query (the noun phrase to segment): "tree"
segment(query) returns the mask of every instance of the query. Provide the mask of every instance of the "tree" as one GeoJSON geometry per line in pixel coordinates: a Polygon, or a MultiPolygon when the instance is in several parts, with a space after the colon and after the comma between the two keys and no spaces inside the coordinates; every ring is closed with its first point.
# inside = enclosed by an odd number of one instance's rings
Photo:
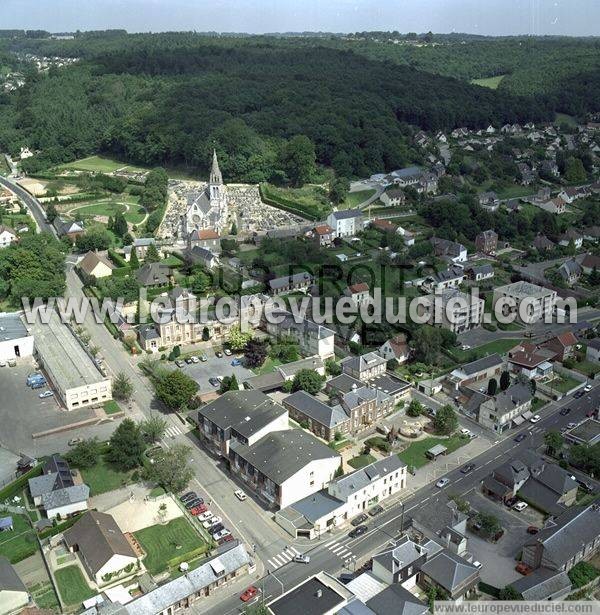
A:
{"type": "Polygon", "coordinates": [[[533,378],[531,378],[529,382],[530,391],[532,396],[535,397],[537,389],[537,381],[533,378]]]}
{"type": "Polygon", "coordinates": [[[197,270],[194,274],[191,279],[190,284],[190,288],[194,294],[199,295],[203,295],[210,289],[211,285],[211,280],[209,276],[202,270],[197,270]]]}
{"type": "Polygon", "coordinates": [[[132,270],[136,270],[139,268],[140,264],[137,254],[136,248],[132,245],[129,263],[129,265],[132,270]]]}
{"type": "Polygon", "coordinates": [[[58,215],[58,212],[54,203],[50,202],[47,207],[46,210],[46,217],[48,221],[48,222],[52,224],[58,215]]]}
{"type": "Polygon", "coordinates": [[[239,386],[235,374],[229,376],[224,376],[221,382],[220,388],[218,392],[222,394],[229,391],[239,391],[239,386]]]}
{"type": "Polygon", "coordinates": [[[162,417],[156,414],[153,414],[139,424],[140,429],[146,442],[152,444],[161,439],[165,432],[167,425],[167,421],[162,417]]]}
{"type": "Polygon", "coordinates": [[[565,178],[568,182],[577,183],[581,183],[587,181],[587,175],[583,164],[581,159],[573,157],[569,157],[566,162],[565,178]]]}
{"type": "Polygon", "coordinates": [[[510,381],[510,376],[509,372],[505,370],[501,373],[500,380],[500,390],[505,391],[510,385],[511,379],[510,381]]]}
{"type": "Polygon", "coordinates": [[[243,350],[246,346],[253,336],[251,332],[242,332],[240,326],[236,324],[231,327],[229,334],[229,345],[232,350],[239,351],[243,350]]]}
{"type": "Polygon", "coordinates": [[[287,142],[283,149],[281,162],[284,170],[292,186],[299,187],[311,180],[316,170],[316,159],[314,143],[305,135],[296,135],[287,142]]]}
{"type": "Polygon", "coordinates": [[[191,448],[185,445],[177,444],[165,450],[162,454],[154,459],[154,463],[147,468],[146,473],[147,479],[160,485],[166,490],[173,493],[177,493],[184,490],[192,479],[194,475],[192,470],[189,466],[191,448]]]}
{"type": "Polygon", "coordinates": [[[549,455],[553,456],[557,456],[563,448],[564,444],[564,440],[562,435],[557,431],[553,430],[547,432],[544,436],[544,441],[546,446],[546,450],[549,455]]]}
{"type": "Polygon", "coordinates": [[[141,457],[145,449],[144,439],[139,426],[129,418],[125,418],[113,433],[110,439],[110,446],[105,457],[123,471],[131,470],[137,467],[141,464],[141,457]]]}
{"type": "Polygon", "coordinates": [[[233,222],[231,227],[230,234],[234,236],[238,234],[237,224],[234,222],[233,222]]]}
{"type": "Polygon", "coordinates": [[[207,326],[204,326],[202,332],[202,340],[204,341],[208,341],[210,338],[210,332],[207,326]]]}
{"type": "Polygon", "coordinates": [[[510,584],[501,589],[499,593],[498,599],[502,601],[514,601],[523,600],[522,595],[515,589],[510,584]]]}
{"type": "Polygon", "coordinates": [[[320,391],[323,384],[323,377],[315,371],[310,369],[303,369],[298,371],[292,382],[292,391],[294,392],[299,390],[303,390],[312,395],[314,395],[320,391]]]}
{"type": "Polygon", "coordinates": [[[83,234],[76,237],[75,242],[76,248],[81,252],[85,252],[99,250],[105,250],[109,248],[112,242],[112,238],[108,231],[103,227],[92,227],[83,234]]]}
{"type": "Polygon", "coordinates": [[[406,410],[406,414],[407,416],[415,418],[419,416],[424,413],[424,409],[421,403],[417,399],[413,399],[408,406],[406,410]]]}
{"type": "Polygon", "coordinates": [[[344,178],[336,178],[330,183],[329,190],[329,199],[333,204],[338,205],[344,202],[348,194],[350,188],[350,184],[348,179],[344,178]]]}
{"type": "Polygon", "coordinates": [[[173,370],[159,380],[156,384],[156,391],[157,395],[166,406],[174,410],[178,410],[187,405],[196,394],[198,390],[198,383],[180,370],[173,370]]]}
{"type": "Polygon", "coordinates": [[[153,242],[148,247],[144,261],[144,263],[158,263],[161,259],[160,255],[156,246],[153,242]]]}
{"type": "Polygon", "coordinates": [[[502,530],[502,528],[498,518],[491,514],[481,512],[475,517],[481,526],[481,533],[488,537],[492,537],[502,530]]]}
{"type": "Polygon", "coordinates": [[[112,388],[113,395],[116,399],[124,401],[129,401],[133,394],[134,390],[131,380],[125,373],[121,372],[114,378],[112,388]]]}
{"type": "Polygon", "coordinates": [[[487,390],[487,395],[492,397],[495,396],[498,388],[498,384],[497,379],[493,378],[489,380],[487,390]]]}
{"type": "Polygon", "coordinates": [[[252,339],[247,342],[245,353],[245,363],[246,367],[253,368],[260,367],[264,362],[267,356],[268,352],[267,348],[268,344],[267,340],[252,339]]]}
{"type": "Polygon", "coordinates": [[[440,434],[449,435],[453,433],[458,428],[458,419],[456,413],[450,405],[445,405],[438,409],[433,420],[433,425],[436,432],[440,434]]]}
{"type": "Polygon", "coordinates": [[[325,366],[327,374],[333,377],[340,375],[342,372],[342,367],[332,358],[330,358],[325,360],[325,366]]]}
{"type": "Polygon", "coordinates": [[[124,216],[122,212],[117,212],[114,218],[113,226],[112,227],[112,231],[119,237],[123,237],[128,231],[128,226],[124,216]]]}
{"type": "Polygon", "coordinates": [[[68,460],[71,464],[80,469],[90,468],[96,465],[100,459],[101,451],[101,446],[97,438],[93,438],[83,440],[76,445],[67,455],[68,460]]]}

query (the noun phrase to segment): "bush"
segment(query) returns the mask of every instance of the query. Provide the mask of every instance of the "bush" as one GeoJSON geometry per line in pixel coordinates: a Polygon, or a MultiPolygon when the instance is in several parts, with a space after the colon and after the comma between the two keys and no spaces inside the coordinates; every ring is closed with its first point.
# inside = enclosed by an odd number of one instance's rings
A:
{"type": "Polygon", "coordinates": [[[574,588],[580,588],[597,578],[600,574],[600,570],[588,562],[582,561],[575,565],[568,573],[568,575],[572,583],[574,588]]]}

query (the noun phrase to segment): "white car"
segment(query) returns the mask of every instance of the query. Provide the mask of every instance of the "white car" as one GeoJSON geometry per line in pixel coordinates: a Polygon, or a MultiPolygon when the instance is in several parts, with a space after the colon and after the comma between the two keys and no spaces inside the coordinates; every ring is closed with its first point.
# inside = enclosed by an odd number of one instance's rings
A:
{"type": "Polygon", "coordinates": [[[574,428],[577,427],[578,423],[573,422],[569,422],[567,425],[567,429],[569,429],[569,430],[574,428]]]}
{"type": "Polygon", "coordinates": [[[541,419],[541,417],[537,414],[530,418],[530,422],[534,424],[540,421],[541,419]]]}
{"type": "Polygon", "coordinates": [[[481,562],[477,561],[478,560],[472,562],[473,566],[479,569],[479,568],[483,567],[482,566],[481,562]]]}
{"type": "Polygon", "coordinates": [[[584,387],[584,391],[586,392],[590,392],[592,389],[592,385],[588,384],[584,387]]]}
{"type": "Polygon", "coordinates": [[[230,535],[230,531],[226,529],[224,529],[217,532],[212,535],[212,536],[215,541],[218,541],[226,536],[230,535]]]}
{"type": "Polygon", "coordinates": [[[223,351],[226,356],[230,356],[232,355],[232,351],[228,348],[225,348],[223,351]]]}
{"type": "Polygon", "coordinates": [[[200,361],[199,357],[195,356],[192,356],[191,359],[193,363],[199,363],[200,361]]]}
{"type": "Polygon", "coordinates": [[[437,489],[438,488],[442,488],[446,486],[450,482],[449,479],[444,477],[445,478],[441,478],[436,484],[437,489]]]}
{"type": "Polygon", "coordinates": [[[208,520],[212,518],[213,517],[213,513],[209,511],[206,511],[197,517],[200,522],[203,522],[208,520]]]}
{"type": "Polygon", "coordinates": [[[471,437],[471,433],[469,429],[463,428],[460,431],[461,435],[471,437]]]}
{"type": "Polygon", "coordinates": [[[218,516],[215,516],[210,519],[204,522],[203,526],[207,529],[216,525],[222,522],[222,518],[218,516]]]}
{"type": "Polygon", "coordinates": [[[528,507],[528,504],[526,502],[520,501],[513,506],[513,507],[516,511],[520,512],[524,510],[528,507]]]}
{"type": "Polygon", "coordinates": [[[461,346],[461,350],[464,351],[469,350],[471,349],[470,345],[466,344],[464,344],[461,346]]]}
{"type": "Polygon", "coordinates": [[[234,493],[237,498],[241,501],[244,501],[247,497],[247,495],[241,490],[236,490],[234,493]]]}
{"type": "Polygon", "coordinates": [[[39,398],[43,399],[46,398],[50,397],[54,395],[54,392],[50,390],[47,390],[39,394],[39,398]]]}

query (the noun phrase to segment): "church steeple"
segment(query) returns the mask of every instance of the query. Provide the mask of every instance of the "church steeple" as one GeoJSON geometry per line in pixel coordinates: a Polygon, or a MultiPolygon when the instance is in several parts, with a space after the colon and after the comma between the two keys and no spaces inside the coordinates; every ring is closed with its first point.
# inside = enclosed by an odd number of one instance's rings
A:
{"type": "Polygon", "coordinates": [[[216,151],[214,148],[213,153],[213,157],[211,170],[209,180],[209,184],[214,185],[222,185],[223,183],[222,175],[219,166],[216,151]]]}

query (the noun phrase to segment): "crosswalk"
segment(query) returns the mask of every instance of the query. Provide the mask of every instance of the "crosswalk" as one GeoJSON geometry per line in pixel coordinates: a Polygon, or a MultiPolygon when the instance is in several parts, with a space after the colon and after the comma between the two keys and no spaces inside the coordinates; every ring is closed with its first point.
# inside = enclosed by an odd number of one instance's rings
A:
{"type": "Polygon", "coordinates": [[[177,436],[182,434],[183,432],[180,427],[173,425],[166,428],[164,433],[164,437],[167,437],[174,438],[177,436]]]}
{"type": "Polygon", "coordinates": [[[331,551],[334,554],[342,559],[346,559],[353,556],[352,551],[348,548],[346,544],[340,543],[334,540],[326,544],[327,549],[331,551]]]}
{"type": "Polygon", "coordinates": [[[290,562],[296,555],[302,554],[292,546],[288,546],[278,554],[274,555],[266,561],[269,565],[271,570],[274,570],[290,562]]]}

